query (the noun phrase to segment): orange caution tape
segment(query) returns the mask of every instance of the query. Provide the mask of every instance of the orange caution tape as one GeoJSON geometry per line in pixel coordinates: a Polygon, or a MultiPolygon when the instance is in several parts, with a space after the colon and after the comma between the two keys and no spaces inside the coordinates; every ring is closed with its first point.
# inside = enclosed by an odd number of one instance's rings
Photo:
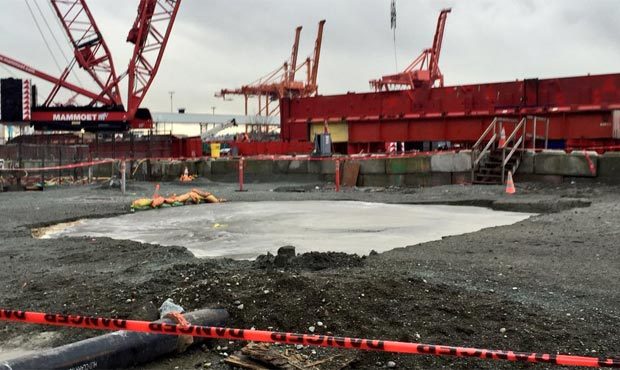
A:
{"type": "Polygon", "coordinates": [[[185,325],[93,317],[32,312],[0,309],[0,320],[36,324],[62,326],[104,330],[122,330],[157,334],[180,335],[188,335],[199,337],[249,341],[294,344],[364,350],[371,350],[397,353],[465,357],[494,360],[503,360],[515,362],[542,363],[565,366],[597,367],[620,368],[620,359],[608,358],[601,358],[553,354],[516,352],[512,351],[494,350],[401,342],[320,335],[311,335],[265,331],[191,325],[185,325]]]}

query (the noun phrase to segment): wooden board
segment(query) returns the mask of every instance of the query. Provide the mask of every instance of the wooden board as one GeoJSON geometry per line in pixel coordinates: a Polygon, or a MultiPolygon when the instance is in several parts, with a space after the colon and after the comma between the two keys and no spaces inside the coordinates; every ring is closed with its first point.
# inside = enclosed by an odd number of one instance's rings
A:
{"type": "Polygon", "coordinates": [[[356,186],[359,174],[360,168],[360,163],[355,161],[345,161],[342,179],[342,186],[347,187],[352,187],[356,186]]]}

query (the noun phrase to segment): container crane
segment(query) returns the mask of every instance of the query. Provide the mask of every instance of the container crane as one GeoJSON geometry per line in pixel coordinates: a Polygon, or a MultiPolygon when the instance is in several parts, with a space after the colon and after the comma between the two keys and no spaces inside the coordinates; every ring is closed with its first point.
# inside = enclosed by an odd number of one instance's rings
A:
{"type": "Polygon", "coordinates": [[[439,67],[439,61],[447,15],[451,12],[450,8],[441,10],[439,15],[432,47],[423,51],[403,72],[397,74],[384,76],[377,80],[371,80],[370,85],[377,91],[387,91],[392,90],[411,89],[423,87],[433,87],[438,81],[441,88],[444,84],[444,79],[439,67]]]}
{"type": "Polygon", "coordinates": [[[53,84],[51,91],[42,105],[36,105],[36,89],[30,87],[30,81],[3,80],[3,93],[12,95],[4,98],[1,107],[5,108],[10,105],[6,102],[25,101],[20,109],[12,109],[1,117],[1,121],[29,122],[38,130],[124,131],[130,128],[152,128],[152,121],[150,112],[140,106],[154,79],[160,65],[180,5],[182,0],[140,0],[136,18],[127,38],[128,42],[134,44],[134,50],[127,70],[121,76],[117,75],[111,53],[87,5],[85,0],[50,0],[53,8],[69,39],[75,56],[58,78],[31,67],[24,63],[0,54],[1,63],[53,84]],[[89,90],[71,83],[67,79],[75,64],[88,73],[98,90],[89,90]],[[76,95],[70,101],[79,96],[90,99],[88,104],[79,106],[55,101],[60,89],[65,89],[76,95]],[[128,76],[128,92],[127,109],[123,104],[119,85],[124,76],[128,76]]]}
{"type": "Polygon", "coordinates": [[[248,115],[248,100],[253,97],[257,97],[259,105],[258,115],[277,115],[279,112],[279,107],[270,110],[270,102],[279,100],[284,97],[305,97],[310,96],[318,92],[317,80],[324,26],[327,21],[323,20],[319,22],[317,37],[314,50],[312,57],[307,57],[301,65],[297,65],[299,44],[302,27],[300,26],[296,28],[294,41],[290,59],[284,63],[279,68],[247,85],[242,86],[236,89],[222,89],[220,92],[216,93],[216,97],[221,97],[225,99],[227,95],[242,95],[245,100],[245,115],[248,115]],[[306,70],[306,82],[295,80],[297,72],[305,68],[306,70]],[[263,97],[266,103],[263,106],[263,97]]]}

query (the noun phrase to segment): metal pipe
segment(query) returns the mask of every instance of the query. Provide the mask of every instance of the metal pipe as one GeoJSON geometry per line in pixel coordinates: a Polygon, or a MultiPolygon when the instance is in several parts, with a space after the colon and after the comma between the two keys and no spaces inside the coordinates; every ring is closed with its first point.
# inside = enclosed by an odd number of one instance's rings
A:
{"type": "MultiPolygon", "coordinates": [[[[0,365],[0,370],[15,370],[44,368],[49,369],[84,369],[107,368],[126,368],[151,361],[166,354],[174,353],[178,350],[180,337],[174,336],[122,331],[118,331],[56,348],[41,351],[34,354],[4,361],[0,365]]],[[[185,318],[192,324],[211,326],[223,326],[229,317],[227,311],[222,309],[207,309],[185,314],[185,318]]],[[[164,319],[157,322],[174,323],[171,319],[164,319]]]]}

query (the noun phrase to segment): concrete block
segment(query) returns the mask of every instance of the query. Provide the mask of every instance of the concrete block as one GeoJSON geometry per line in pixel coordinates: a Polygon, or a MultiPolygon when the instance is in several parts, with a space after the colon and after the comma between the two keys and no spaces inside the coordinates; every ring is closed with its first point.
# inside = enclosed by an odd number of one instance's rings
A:
{"type": "Polygon", "coordinates": [[[448,185],[452,184],[452,173],[442,172],[436,173],[425,173],[407,174],[405,177],[405,183],[407,186],[418,187],[424,187],[435,186],[448,185]]]}
{"type": "Polygon", "coordinates": [[[359,186],[366,187],[389,187],[389,180],[387,176],[383,174],[365,174],[358,177],[358,182],[359,186]]]}
{"type": "Polygon", "coordinates": [[[590,169],[590,163],[584,152],[575,152],[568,154],[562,151],[544,151],[536,155],[534,161],[534,170],[535,174],[546,175],[556,175],[582,177],[592,177],[596,176],[596,168],[598,160],[596,153],[591,151],[588,155],[594,167],[594,174],[590,169]]]}
{"type": "Polygon", "coordinates": [[[305,160],[291,160],[289,164],[288,171],[288,173],[293,174],[305,174],[310,172],[309,169],[309,161],[305,160]]]}
{"type": "Polygon", "coordinates": [[[466,171],[468,172],[453,172],[452,175],[452,184],[460,184],[458,185],[471,184],[472,182],[472,176],[471,171],[466,171]]]}
{"type": "MultiPolygon", "coordinates": [[[[335,174],[335,161],[333,160],[325,160],[320,162],[321,164],[321,174],[335,174]]],[[[343,162],[341,159],[340,163],[342,166],[343,162]]],[[[341,170],[342,172],[342,168],[341,166],[341,170]]]]}
{"type": "Polygon", "coordinates": [[[258,174],[271,176],[274,172],[274,161],[268,160],[245,160],[244,163],[244,174],[258,174]]]}
{"type": "Polygon", "coordinates": [[[609,183],[620,183],[620,152],[608,152],[598,157],[598,175],[601,181],[609,183]]]}
{"type": "Polygon", "coordinates": [[[360,174],[386,174],[386,161],[381,159],[371,160],[359,160],[360,166],[360,174]]]}
{"type": "Polygon", "coordinates": [[[453,172],[461,172],[470,171],[472,168],[471,151],[462,151],[454,154],[453,166],[453,172]]]}
{"type": "Polygon", "coordinates": [[[307,170],[308,173],[317,174],[321,174],[321,168],[322,170],[321,161],[315,160],[310,160],[307,162],[308,172],[307,170]]]}
{"type": "Polygon", "coordinates": [[[273,162],[273,169],[274,173],[284,174],[288,173],[289,168],[290,164],[290,161],[286,160],[277,160],[273,162]]]}
{"type": "Polygon", "coordinates": [[[535,154],[532,152],[525,152],[523,155],[521,162],[516,172],[520,174],[533,174],[534,172],[534,160],[535,154]]]}
{"type": "Polygon", "coordinates": [[[205,178],[209,178],[211,175],[211,164],[212,162],[208,160],[202,160],[196,162],[196,172],[198,176],[205,178]]]}
{"type": "Polygon", "coordinates": [[[221,160],[215,160],[211,162],[211,173],[215,175],[232,174],[238,174],[238,170],[239,160],[219,159],[221,160]]]}
{"type": "Polygon", "coordinates": [[[457,153],[441,153],[435,154],[431,156],[431,172],[461,172],[470,171],[472,167],[471,164],[471,155],[469,151],[465,151],[457,153]]]}
{"type": "Polygon", "coordinates": [[[388,159],[386,162],[386,173],[391,174],[423,173],[431,171],[431,156],[414,156],[416,157],[404,158],[398,158],[388,159]]]}

